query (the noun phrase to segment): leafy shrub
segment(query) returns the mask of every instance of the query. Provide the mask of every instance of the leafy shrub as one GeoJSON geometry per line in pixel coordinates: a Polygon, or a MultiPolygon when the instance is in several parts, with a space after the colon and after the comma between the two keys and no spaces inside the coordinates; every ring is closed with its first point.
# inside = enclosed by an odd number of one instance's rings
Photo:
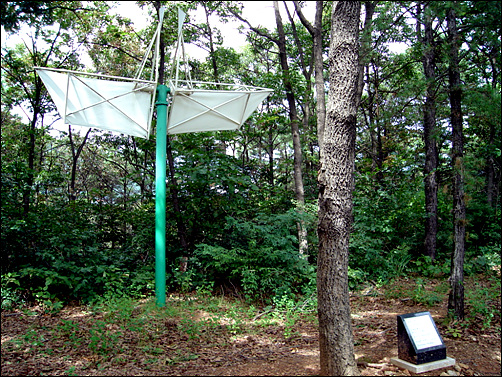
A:
{"type": "Polygon", "coordinates": [[[249,301],[264,295],[282,295],[286,292],[301,292],[302,285],[308,282],[310,275],[314,273],[314,268],[298,255],[297,249],[294,253],[268,248],[255,248],[251,250],[237,249],[226,249],[221,246],[199,245],[194,253],[193,262],[203,270],[208,280],[214,279],[219,284],[227,282],[240,287],[249,301]]]}
{"type": "Polygon", "coordinates": [[[309,264],[306,259],[299,255],[296,235],[294,233],[296,229],[295,217],[290,214],[263,216],[253,221],[239,221],[233,218],[227,218],[227,226],[228,236],[221,242],[228,246],[220,246],[204,244],[198,245],[191,260],[194,264],[209,281],[213,281],[218,284],[230,283],[241,288],[247,300],[253,300],[264,296],[289,294],[293,295],[302,291],[302,287],[311,283],[314,275],[314,267],[309,264]]]}
{"type": "Polygon", "coordinates": [[[349,288],[352,289],[356,289],[360,284],[364,283],[367,279],[367,273],[360,269],[354,269],[349,266],[348,268],[348,272],[349,288]]]}
{"type": "MultiPolygon", "coordinates": [[[[91,302],[105,296],[140,296],[153,290],[154,274],[152,264],[148,263],[150,250],[147,241],[148,231],[137,231],[128,243],[121,239],[120,230],[112,230],[114,224],[126,215],[105,206],[76,201],[70,205],[58,203],[57,205],[39,204],[29,213],[21,219],[15,219],[19,214],[12,212],[9,221],[2,224],[2,247],[7,247],[6,264],[1,267],[7,271],[1,275],[16,274],[19,287],[14,286],[12,282],[1,289],[6,298],[6,304],[14,302],[13,290],[26,299],[40,302],[52,310],[71,300],[91,302]]],[[[137,224],[142,224],[142,228],[146,229],[150,214],[148,205],[132,214],[137,224]]]]}
{"type": "MultiPolygon", "coordinates": [[[[426,290],[426,286],[430,283],[419,277],[416,281],[416,286],[412,293],[413,300],[417,303],[421,304],[425,304],[427,306],[433,306],[442,302],[444,297],[443,287],[436,288],[436,290],[432,291],[426,290]]],[[[443,286],[446,287],[446,285],[443,286]]]]}
{"type": "Polygon", "coordinates": [[[497,315],[500,318],[501,313],[500,308],[500,282],[498,277],[492,278],[492,282],[490,286],[482,287],[477,281],[474,288],[466,291],[466,301],[468,305],[468,309],[467,320],[473,323],[481,324],[482,329],[489,327],[497,315]]]}
{"type": "Polygon", "coordinates": [[[375,187],[376,181],[373,173],[361,173],[357,176],[354,194],[354,222],[350,245],[349,264],[352,269],[364,271],[368,278],[375,280],[387,280],[400,275],[406,271],[412,258],[412,253],[419,249],[423,241],[423,192],[415,188],[420,185],[416,177],[406,175],[406,169],[399,164],[404,163],[397,157],[391,160],[397,166],[389,166],[389,169],[397,169],[394,177],[391,173],[382,181],[382,187],[375,187]],[[406,237],[401,236],[406,233],[406,237]]]}
{"type": "Polygon", "coordinates": [[[442,262],[434,261],[428,256],[420,256],[419,258],[411,263],[411,269],[415,272],[422,276],[427,277],[439,277],[443,275],[448,275],[450,272],[450,266],[449,261],[442,262]]]}
{"type": "Polygon", "coordinates": [[[10,309],[15,306],[21,302],[21,297],[19,291],[20,286],[19,277],[18,273],[8,273],[1,275],[1,310],[10,309]]]}

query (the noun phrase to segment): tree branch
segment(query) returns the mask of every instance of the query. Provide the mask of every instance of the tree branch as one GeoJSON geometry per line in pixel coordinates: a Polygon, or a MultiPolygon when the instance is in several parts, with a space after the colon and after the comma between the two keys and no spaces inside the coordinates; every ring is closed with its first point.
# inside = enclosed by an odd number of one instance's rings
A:
{"type": "Polygon", "coordinates": [[[247,24],[249,28],[257,34],[268,39],[278,45],[280,41],[276,38],[275,38],[261,29],[256,27],[254,27],[250,24],[248,20],[244,18],[233,9],[228,8],[229,12],[241,21],[247,24]]]}

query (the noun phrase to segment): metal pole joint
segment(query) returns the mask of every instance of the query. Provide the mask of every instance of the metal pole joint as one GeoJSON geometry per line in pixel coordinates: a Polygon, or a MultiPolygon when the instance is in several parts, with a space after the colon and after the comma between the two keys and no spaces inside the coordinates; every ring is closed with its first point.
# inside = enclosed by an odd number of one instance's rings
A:
{"type": "Polygon", "coordinates": [[[157,99],[155,105],[160,106],[158,105],[163,105],[167,106],[168,105],[167,96],[170,92],[170,88],[164,85],[158,85],[156,90],[157,94],[157,99]]]}

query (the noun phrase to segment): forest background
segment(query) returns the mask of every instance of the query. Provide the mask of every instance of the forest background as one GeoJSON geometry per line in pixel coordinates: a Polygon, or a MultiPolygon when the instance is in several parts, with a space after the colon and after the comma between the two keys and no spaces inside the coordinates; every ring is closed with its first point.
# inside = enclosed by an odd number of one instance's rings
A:
{"type": "MultiPolygon", "coordinates": [[[[113,2],[20,2],[2,2],[2,33],[17,33],[25,25],[30,31],[17,46],[2,46],[1,187],[2,309],[36,301],[53,310],[74,302],[92,303],[105,297],[150,295],[154,287],[154,197],[155,141],[89,130],[77,132],[71,126],[59,131],[53,125],[59,118],[50,97],[32,67],[45,66],[131,77],[138,67],[155,25],[136,31],[130,20],[108,11],[113,2]]],[[[361,21],[361,58],[364,86],[357,119],[354,206],[349,261],[349,286],[352,290],[368,280],[381,285],[403,274],[443,277],[450,275],[453,248],[453,188],[456,169],[452,162],[452,131],[450,121],[446,8],[454,3],[461,41],[460,62],[464,135],[463,170],[466,211],[465,274],[490,273],[501,264],[500,179],[501,146],[500,9],[499,2],[380,2],[364,2],[374,6],[368,22],[368,5],[361,21]],[[438,206],[430,212],[426,185],[431,176],[438,206]],[[434,127],[426,133],[424,129],[431,98],[434,106],[434,127]],[[427,76],[423,57],[432,52],[434,77],[427,76]],[[388,49],[393,42],[407,46],[400,54],[388,49]],[[431,142],[435,147],[436,166],[430,170],[431,142]],[[437,220],[435,230],[430,227],[431,213],[437,220]]],[[[176,7],[181,6],[189,16],[184,39],[207,51],[207,58],[188,60],[193,78],[218,82],[236,82],[275,89],[263,105],[239,131],[169,136],[170,157],[167,216],[167,287],[172,291],[196,291],[232,293],[249,301],[269,304],[314,294],[316,288],[317,214],[319,152],[312,34],[299,20],[293,3],[287,1],[283,10],[288,70],[280,65],[277,42],[279,30],[247,24],[240,14],[239,2],[169,2],[163,31],[166,48],[172,48],[176,37],[176,7]],[[246,28],[247,45],[240,51],[224,46],[219,24],[238,18],[246,28]],[[200,22],[193,22],[195,12],[205,15],[200,22]]],[[[324,64],[326,68],[330,29],[331,3],[326,1],[322,25],[324,64]]],[[[139,2],[156,20],[154,7],[147,2],[139,2]]],[[[324,76],[326,93],[328,85],[327,68],[324,76]]]]}

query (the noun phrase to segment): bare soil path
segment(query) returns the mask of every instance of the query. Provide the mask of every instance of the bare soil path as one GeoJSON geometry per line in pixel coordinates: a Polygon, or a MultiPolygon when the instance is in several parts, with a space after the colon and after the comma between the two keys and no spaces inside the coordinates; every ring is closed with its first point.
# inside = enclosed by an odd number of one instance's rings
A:
{"type": "MultiPolygon", "coordinates": [[[[145,303],[139,303],[134,307],[118,307],[116,312],[92,311],[83,306],[68,307],[53,315],[44,314],[41,308],[32,307],[27,310],[2,311],[2,335],[1,376],[24,375],[104,375],[108,376],[149,375],[213,375],[217,376],[262,375],[290,376],[295,375],[319,375],[318,336],[314,314],[298,315],[293,323],[263,315],[257,318],[244,310],[236,313],[235,304],[228,306],[220,301],[220,315],[214,315],[214,307],[204,310],[204,304],[173,309],[176,305],[174,295],[161,315],[145,303]]],[[[397,342],[396,315],[428,310],[433,317],[447,347],[447,355],[457,360],[455,367],[420,374],[424,376],[442,375],[485,376],[501,375],[500,297],[500,285],[498,289],[498,299],[489,303],[495,306],[485,314],[495,313],[488,327],[482,326],[486,318],[480,316],[467,325],[448,322],[445,295],[439,294],[440,303],[435,298],[438,291],[444,291],[444,281],[428,280],[422,297],[430,299],[434,304],[422,303],[411,295],[417,291],[415,279],[402,279],[381,288],[372,287],[353,293],[351,298],[356,357],[361,374],[365,376],[408,376],[413,374],[390,364],[390,357],[397,357],[397,342]]],[[[482,282],[478,280],[466,282],[468,288],[485,289],[493,280],[482,282]]]]}

